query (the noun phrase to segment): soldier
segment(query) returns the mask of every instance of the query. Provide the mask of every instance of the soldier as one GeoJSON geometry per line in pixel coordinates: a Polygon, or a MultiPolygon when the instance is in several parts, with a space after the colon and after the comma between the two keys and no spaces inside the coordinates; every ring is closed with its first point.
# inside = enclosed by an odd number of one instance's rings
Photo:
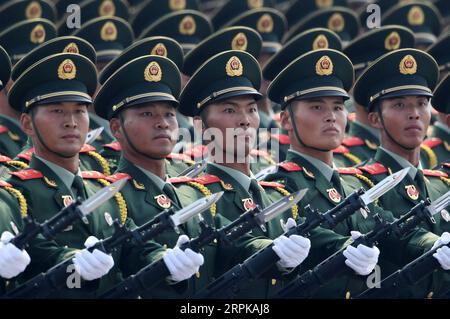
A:
{"type": "MultiPolygon", "coordinates": [[[[267,180],[285,184],[289,191],[308,188],[303,204],[309,204],[314,208],[324,212],[336,206],[353,191],[361,187],[360,183],[347,177],[354,176],[361,178],[362,174],[357,168],[336,169],[333,163],[333,149],[342,143],[347,116],[343,101],[349,98],[348,92],[353,82],[353,66],[348,58],[337,50],[324,49],[305,54],[294,61],[276,77],[269,88],[269,98],[285,107],[281,115],[283,128],[287,130],[291,139],[291,148],[286,161],[280,164],[276,173],[267,176],[267,180]]],[[[410,252],[420,255],[425,249],[430,248],[439,237],[418,229],[416,234],[399,243],[394,237],[380,242],[381,247],[390,247],[382,250],[380,261],[383,276],[388,274],[386,259],[396,261],[395,270],[406,262],[401,258],[408,258],[403,247],[408,247],[410,252]],[[391,247],[400,247],[395,250],[391,247]]],[[[352,277],[346,277],[331,283],[318,293],[318,297],[337,298],[348,297],[366,288],[364,282],[352,277]]],[[[374,218],[364,219],[357,213],[335,227],[334,231],[345,236],[356,230],[365,234],[374,227],[374,218]]],[[[371,211],[389,220],[393,219],[391,213],[382,211],[372,206],[371,211]]],[[[357,246],[362,251],[366,251],[368,257],[376,252],[363,246],[357,246]]],[[[357,269],[352,268],[360,275],[368,274],[357,269]]],[[[359,262],[370,262],[362,258],[359,262]]],[[[300,215],[306,213],[301,209],[300,215]]]]}
{"type": "MultiPolygon", "coordinates": [[[[107,81],[97,95],[95,102],[96,111],[104,117],[110,119],[111,128],[123,149],[123,155],[120,161],[117,173],[109,178],[111,181],[125,177],[130,180],[124,191],[125,196],[129,203],[129,213],[138,225],[143,224],[166,208],[173,207],[180,208],[205,195],[211,194],[199,179],[192,179],[185,177],[166,179],[165,157],[170,153],[175,143],[174,133],[177,128],[175,109],[178,105],[177,97],[180,90],[180,74],[175,64],[166,58],[154,56],[143,56],[126,64],[107,81]],[[111,99],[111,92],[116,92],[115,96],[111,99]]],[[[247,236],[234,247],[225,247],[220,243],[204,249],[205,265],[190,282],[187,290],[179,290],[177,295],[161,286],[145,293],[144,297],[171,298],[189,297],[217,276],[247,256],[268,245],[271,241],[261,238],[253,238],[247,236]]],[[[275,249],[281,258],[280,265],[296,266],[301,263],[308,253],[308,242],[295,237],[290,240],[279,239],[282,243],[275,242],[275,249]],[[290,259],[291,254],[297,256],[290,259]],[[293,249],[286,246],[292,245],[293,249]]],[[[203,218],[211,227],[218,228],[230,222],[221,216],[219,211],[212,214],[203,214],[203,218]]],[[[182,232],[192,237],[200,235],[199,220],[196,218],[182,227],[182,232]]],[[[177,237],[169,233],[157,237],[158,242],[167,245],[172,245],[177,237]]]]}
{"type": "MultiPolygon", "coordinates": [[[[356,75],[356,79],[371,62],[386,53],[402,48],[414,47],[414,35],[409,29],[399,26],[385,26],[378,29],[372,30],[353,40],[342,52],[349,57],[354,65],[356,75]]],[[[379,143],[379,130],[369,125],[368,114],[364,107],[353,102],[356,116],[354,121],[349,122],[349,131],[341,146],[344,150],[343,153],[334,153],[334,162],[339,167],[345,167],[358,165],[374,156],[376,150],[379,143]]]]}
{"type": "MultiPolygon", "coordinates": [[[[29,214],[39,222],[48,219],[65,206],[69,205],[75,196],[85,198],[108,183],[100,172],[81,172],[79,168],[79,152],[83,145],[88,129],[87,104],[92,103],[91,97],[96,88],[97,78],[94,64],[87,58],[79,54],[61,53],[42,60],[26,71],[13,85],[9,94],[9,102],[13,108],[23,113],[21,117],[21,123],[24,130],[32,139],[35,150],[30,163],[30,169],[12,173],[9,182],[23,194],[27,201],[29,214]]],[[[122,277],[132,273],[158,258],[162,257],[177,261],[181,267],[171,268],[171,275],[178,280],[186,279],[183,275],[192,275],[201,263],[201,257],[194,254],[186,256],[185,252],[170,250],[165,251],[161,246],[149,241],[142,248],[127,243],[113,253],[116,263],[106,254],[95,250],[93,255],[98,261],[93,263],[99,270],[93,274],[98,278],[105,274],[100,280],[82,284],[81,289],[63,289],[52,296],[57,297],[93,297],[120,281],[122,277]],[[195,260],[186,266],[179,259],[195,260]]],[[[97,239],[88,236],[103,238],[111,236],[114,230],[112,224],[115,219],[127,227],[134,228],[134,223],[127,215],[127,206],[121,194],[117,193],[114,200],[106,203],[99,207],[96,213],[91,214],[83,221],[78,221],[54,238],[59,246],[69,246],[77,249],[92,245],[97,239]]],[[[82,255],[80,263],[93,257],[82,255]]],[[[82,278],[93,279],[89,274],[81,273],[82,278]]]]}
{"type": "MultiPolygon", "coordinates": [[[[424,168],[434,168],[441,163],[449,160],[450,144],[450,130],[446,121],[446,113],[438,110],[437,120],[434,122],[431,134],[428,137],[421,145],[421,163],[424,168]]],[[[440,79],[443,80],[450,70],[450,56],[448,51],[448,47],[450,43],[450,33],[445,34],[440,39],[426,51],[435,58],[439,65],[440,79]]],[[[438,105],[434,109],[441,110],[443,109],[438,105]]]]}
{"type": "Polygon", "coordinates": [[[0,10],[0,27],[2,30],[7,28],[17,23],[38,18],[45,19],[54,23],[56,18],[55,13],[53,6],[50,2],[41,0],[31,2],[23,0],[16,0],[14,1],[9,1],[6,3],[2,3],[0,10]]]}
{"type": "MultiPolygon", "coordinates": [[[[30,51],[46,41],[56,37],[56,30],[54,25],[48,20],[39,18],[20,22],[0,32],[0,44],[6,51],[11,59],[12,65],[14,65],[30,51]]],[[[22,132],[19,121],[20,114],[9,105],[7,98],[7,93],[12,83],[11,79],[9,82],[4,83],[4,89],[0,94],[0,122],[1,126],[0,141],[0,154],[13,158],[21,151],[27,140],[27,136],[22,132]]]]}
{"type": "MultiPolygon", "coordinates": [[[[200,117],[206,130],[212,128],[222,135],[214,136],[211,152],[211,161],[207,166],[205,175],[199,178],[212,192],[224,190],[224,194],[217,204],[217,211],[232,221],[255,205],[264,207],[281,194],[290,194],[280,183],[257,183],[250,169],[249,155],[259,123],[256,101],[260,95],[258,91],[261,78],[259,67],[256,60],[246,52],[238,51],[225,51],[209,59],[195,74],[182,92],[180,99],[180,112],[186,115],[200,117]],[[227,129],[232,131],[231,139],[226,139],[227,129]],[[210,84],[205,88],[205,82],[210,84]]],[[[328,230],[318,228],[311,232],[312,254],[310,258],[316,262],[325,258],[341,247],[345,243],[347,238],[328,230]]],[[[283,280],[269,282],[260,280],[256,284],[240,293],[238,297],[259,296],[270,296],[283,286],[283,280]]],[[[284,231],[278,221],[271,221],[266,226],[267,232],[253,230],[253,234],[264,235],[274,239],[284,231]]],[[[362,262],[364,268],[373,268],[377,262],[375,253],[367,259],[368,263],[362,262]]],[[[284,213],[283,218],[298,218],[298,208],[294,208],[284,213]]],[[[358,253],[348,258],[357,258],[358,253]]],[[[350,265],[354,265],[352,261],[348,260],[350,265]]]]}

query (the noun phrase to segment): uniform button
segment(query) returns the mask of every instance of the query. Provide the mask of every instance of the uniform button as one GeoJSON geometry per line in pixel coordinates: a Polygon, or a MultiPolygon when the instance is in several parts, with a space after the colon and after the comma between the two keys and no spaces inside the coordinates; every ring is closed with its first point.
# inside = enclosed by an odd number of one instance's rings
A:
{"type": "Polygon", "coordinates": [[[196,274],[195,274],[197,278],[200,278],[200,272],[196,272],[196,274]]]}
{"type": "Polygon", "coordinates": [[[347,300],[351,298],[351,294],[350,291],[347,291],[345,295],[345,299],[347,299],[347,300]]]}
{"type": "Polygon", "coordinates": [[[271,281],[271,282],[273,286],[276,285],[277,281],[277,280],[273,278],[271,281]]]}
{"type": "Polygon", "coordinates": [[[434,294],[434,292],[432,291],[428,293],[427,298],[428,299],[432,299],[432,298],[434,294]]]}
{"type": "Polygon", "coordinates": [[[164,244],[163,247],[165,249],[167,249],[167,244],[164,244]]]}

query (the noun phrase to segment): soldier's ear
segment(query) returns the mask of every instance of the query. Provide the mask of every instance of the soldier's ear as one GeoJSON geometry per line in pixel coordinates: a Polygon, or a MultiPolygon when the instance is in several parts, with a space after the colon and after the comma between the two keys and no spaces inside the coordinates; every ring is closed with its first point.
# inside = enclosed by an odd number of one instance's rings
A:
{"type": "Polygon", "coordinates": [[[121,126],[119,118],[115,117],[110,120],[110,126],[111,132],[116,139],[119,140],[122,138],[122,134],[121,129],[120,131],[121,126]]]}
{"type": "Polygon", "coordinates": [[[287,110],[286,108],[285,110],[280,112],[280,123],[282,128],[288,131],[291,131],[292,129],[292,124],[290,114],[287,110]]]}
{"type": "Polygon", "coordinates": [[[31,137],[34,136],[34,129],[32,124],[31,113],[22,113],[20,119],[21,126],[24,133],[31,137]]]}
{"type": "Polygon", "coordinates": [[[378,112],[370,112],[368,115],[368,119],[371,126],[378,129],[383,129],[383,125],[382,125],[380,117],[378,112]]]}

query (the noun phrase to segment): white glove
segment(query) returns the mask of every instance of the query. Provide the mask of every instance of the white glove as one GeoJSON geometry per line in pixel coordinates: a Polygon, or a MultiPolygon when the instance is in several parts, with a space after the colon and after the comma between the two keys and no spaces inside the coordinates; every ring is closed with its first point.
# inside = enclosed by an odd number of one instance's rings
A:
{"type": "MultiPolygon", "coordinates": [[[[105,253],[97,249],[92,252],[86,249],[83,249],[75,254],[73,261],[76,271],[80,274],[83,279],[88,281],[97,279],[103,276],[108,273],[110,269],[114,266],[114,261],[111,255],[105,253]]],[[[87,238],[84,244],[86,248],[91,247],[99,241],[96,237],[92,236],[87,238]]]]}
{"type": "MultiPolygon", "coordinates": [[[[437,259],[444,270],[449,270],[450,268],[450,248],[447,246],[443,246],[445,247],[438,248],[434,254],[433,253],[433,257],[437,259]]],[[[447,245],[450,241],[450,233],[446,232],[444,232],[441,236],[434,244],[432,248],[433,249],[442,245],[447,245]]]]}
{"type": "MultiPolygon", "coordinates": [[[[345,264],[352,269],[358,274],[364,276],[369,275],[374,269],[377,263],[380,252],[376,246],[370,247],[360,244],[356,247],[349,245],[343,253],[346,258],[345,264]]],[[[359,231],[351,231],[351,237],[354,241],[362,235],[359,231]]]]}
{"type": "Polygon", "coordinates": [[[15,236],[11,233],[6,231],[1,234],[0,251],[0,276],[4,278],[9,279],[14,277],[23,272],[30,262],[31,261],[30,257],[26,251],[18,249],[17,247],[9,242],[15,236]]]}
{"type": "MultiPolygon", "coordinates": [[[[280,259],[277,263],[278,266],[285,269],[288,268],[294,268],[301,264],[306,258],[308,256],[311,244],[309,239],[298,235],[291,235],[289,238],[283,235],[281,235],[273,241],[274,244],[272,248],[276,253],[280,259]]],[[[296,222],[290,217],[284,227],[286,231],[291,228],[296,227],[296,222]]]]}
{"type": "Polygon", "coordinates": [[[204,262],[204,258],[202,254],[196,253],[192,250],[188,248],[183,251],[179,247],[183,244],[190,241],[189,237],[185,235],[181,235],[178,239],[176,245],[173,249],[167,249],[163,257],[165,263],[170,272],[169,280],[176,282],[182,281],[188,279],[197,272],[198,272],[200,267],[204,262]]]}

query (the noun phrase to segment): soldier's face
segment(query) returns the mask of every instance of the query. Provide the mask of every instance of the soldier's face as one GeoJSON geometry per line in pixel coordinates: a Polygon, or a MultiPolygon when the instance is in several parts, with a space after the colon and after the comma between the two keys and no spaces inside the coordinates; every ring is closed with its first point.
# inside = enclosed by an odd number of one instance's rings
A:
{"type": "MultiPolygon", "coordinates": [[[[153,103],[147,103],[137,107],[132,107],[123,111],[121,115],[123,118],[123,125],[129,138],[138,151],[153,157],[159,158],[163,158],[170,154],[177,140],[178,123],[176,117],[176,110],[170,103],[164,102],[157,102],[153,103]]],[[[133,154],[138,156],[125,138],[123,129],[119,123],[119,119],[113,119],[111,122],[111,129],[114,135],[120,143],[124,154],[133,154]]]]}
{"type": "Polygon", "coordinates": [[[21,118],[22,127],[27,135],[31,136],[37,155],[41,152],[48,153],[47,146],[53,152],[64,155],[66,157],[72,157],[78,154],[84,143],[89,127],[89,118],[86,104],[75,102],[64,102],[37,106],[33,109],[34,115],[34,126],[32,125],[31,114],[23,114],[21,118]],[[42,145],[41,140],[37,138],[37,134],[39,133],[46,146],[42,145]]]}
{"type": "Polygon", "coordinates": [[[380,129],[383,143],[391,143],[390,139],[387,135],[385,130],[386,129],[393,138],[400,144],[409,148],[414,148],[419,147],[425,137],[431,118],[431,107],[427,97],[415,96],[406,96],[397,98],[387,99],[381,101],[381,113],[384,121],[385,129],[383,127],[380,119],[377,113],[373,112],[369,114],[369,119],[372,125],[380,129]]]}
{"type": "Polygon", "coordinates": [[[229,154],[233,154],[233,158],[240,157],[247,157],[256,142],[256,134],[260,120],[258,112],[258,108],[254,97],[247,95],[232,98],[215,103],[210,104],[204,112],[206,112],[203,118],[206,122],[208,128],[212,128],[220,131],[220,136],[215,136],[214,142],[216,147],[225,153],[229,154]]]}
{"type": "Polygon", "coordinates": [[[300,137],[305,144],[315,148],[332,150],[341,144],[344,136],[347,119],[347,112],[344,106],[344,102],[342,97],[322,97],[306,100],[293,101],[292,107],[294,119],[290,117],[288,110],[282,111],[281,118],[282,127],[288,131],[291,138],[292,145],[297,147],[301,146],[295,135],[292,120],[294,120],[300,137]]]}

